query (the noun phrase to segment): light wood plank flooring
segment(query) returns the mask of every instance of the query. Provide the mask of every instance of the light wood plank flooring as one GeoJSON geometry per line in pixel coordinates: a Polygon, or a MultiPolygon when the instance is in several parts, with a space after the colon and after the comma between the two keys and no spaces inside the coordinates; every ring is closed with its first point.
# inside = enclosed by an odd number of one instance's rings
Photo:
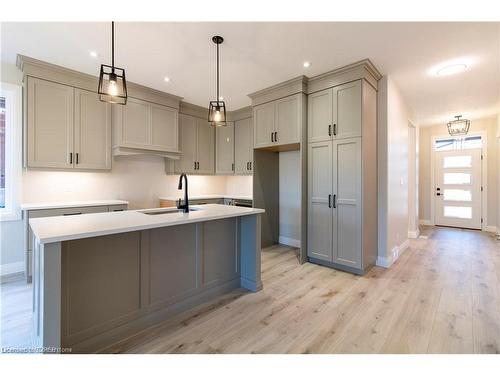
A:
{"type": "MultiPolygon", "coordinates": [[[[411,241],[411,246],[389,270],[375,267],[362,277],[311,264],[299,265],[296,251],[283,246],[275,246],[262,250],[262,274],[264,289],[256,294],[241,290],[228,294],[209,304],[203,305],[108,348],[104,352],[124,353],[500,353],[500,245],[488,233],[444,228],[426,228],[424,232],[430,238],[411,241]]],[[[9,345],[15,331],[19,330],[18,344],[24,340],[29,340],[26,329],[14,310],[5,314],[2,309],[2,346],[9,345]]],[[[27,302],[22,296],[30,293],[29,287],[15,284],[2,287],[2,304],[9,312],[11,302],[17,300],[21,304],[27,302]]],[[[29,309],[18,307],[20,316],[24,317],[29,309]]]]}

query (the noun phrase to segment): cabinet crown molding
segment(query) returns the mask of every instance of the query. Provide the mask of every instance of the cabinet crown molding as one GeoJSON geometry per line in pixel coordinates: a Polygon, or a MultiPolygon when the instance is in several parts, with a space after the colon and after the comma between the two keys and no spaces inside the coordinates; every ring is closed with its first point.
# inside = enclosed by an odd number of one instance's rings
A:
{"type": "Polygon", "coordinates": [[[302,75],[286,81],[258,91],[247,95],[252,99],[252,106],[263,104],[271,101],[279,99],[299,93],[306,93],[307,89],[308,77],[302,75]]]}
{"type": "MultiPolygon", "coordinates": [[[[28,76],[34,77],[78,88],[94,92],[97,92],[98,77],[30,57],[24,55],[18,54],[16,60],[16,65],[24,74],[24,80],[28,76]]],[[[178,109],[182,97],[171,94],[132,82],[127,81],[128,96],[154,103],[167,106],[178,109]]]]}

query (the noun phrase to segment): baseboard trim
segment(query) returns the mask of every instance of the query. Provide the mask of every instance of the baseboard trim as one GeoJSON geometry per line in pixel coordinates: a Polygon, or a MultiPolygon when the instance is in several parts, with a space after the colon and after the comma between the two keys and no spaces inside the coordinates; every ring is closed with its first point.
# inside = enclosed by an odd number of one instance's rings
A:
{"type": "Polygon", "coordinates": [[[279,240],[278,238],[279,243],[285,245],[300,248],[301,244],[300,245],[300,240],[298,240],[282,236],[279,236],[279,240]]]}
{"type": "Polygon", "coordinates": [[[416,231],[408,231],[408,238],[415,239],[419,237],[420,233],[419,229],[417,227],[416,231]]]}
{"type": "Polygon", "coordinates": [[[378,257],[377,256],[376,265],[384,268],[390,268],[395,261],[402,255],[405,250],[409,248],[410,244],[410,243],[409,239],[406,239],[403,243],[398,246],[395,246],[392,250],[391,248],[390,255],[387,257],[378,257]]]}
{"type": "Polygon", "coordinates": [[[24,262],[20,260],[20,262],[7,263],[2,265],[0,265],[0,277],[4,278],[5,277],[16,274],[24,272],[25,266],[24,262]]]}
{"type": "Polygon", "coordinates": [[[498,233],[497,227],[493,226],[486,226],[483,230],[483,231],[495,233],[498,233]]]}
{"type": "Polygon", "coordinates": [[[426,220],[427,219],[423,220],[419,220],[419,224],[422,225],[429,226],[433,226],[433,222],[432,224],[431,220],[426,220]]]}

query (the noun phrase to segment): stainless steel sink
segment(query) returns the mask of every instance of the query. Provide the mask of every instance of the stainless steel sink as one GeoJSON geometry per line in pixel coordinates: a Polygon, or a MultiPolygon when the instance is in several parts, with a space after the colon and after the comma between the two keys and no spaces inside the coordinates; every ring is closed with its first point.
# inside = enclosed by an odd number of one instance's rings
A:
{"type": "MultiPolygon", "coordinates": [[[[183,210],[153,210],[149,211],[137,211],[143,214],[150,215],[155,215],[172,214],[176,214],[183,213],[183,210]]],[[[196,211],[199,209],[189,209],[189,211],[196,211]]]]}

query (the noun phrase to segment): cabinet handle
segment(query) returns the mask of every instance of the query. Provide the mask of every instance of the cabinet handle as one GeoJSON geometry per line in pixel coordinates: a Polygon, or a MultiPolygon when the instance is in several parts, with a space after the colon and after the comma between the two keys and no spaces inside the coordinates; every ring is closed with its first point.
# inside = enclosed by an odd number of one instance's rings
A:
{"type": "Polygon", "coordinates": [[[196,162],[192,162],[194,163],[194,170],[196,170],[196,162]]]}
{"type": "Polygon", "coordinates": [[[252,170],[252,163],[254,162],[250,162],[250,170],[252,170]]]}
{"type": "Polygon", "coordinates": [[[328,207],[331,208],[331,199],[332,195],[330,193],[328,196],[328,207]]]}
{"type": "Polygon", "coordinates": [[[335,193],[333,196],[333,208],[336,208],[336,199],[337,197],[335,193]]]}
{"type": "Polygon", "coordinates": [[[235,169],[235,166],[233,162],[232,164],[232,171],[236,170],[235,169]]]}
{"type": "Polygon", "coordinates": [[[69,157],[70,159],[69,164],[73,164],[73,153],[69,153],[69,157]]]}
{"type": "Polygon", "coordinates": [[[276,143],[277,141],[277,132],[274,132],[275,136],[274,137],[276,143]]]}
{"type": "Polygon", "coordinates": [[[332,133],[331,135],[332,126],[331,125],[332,124],[328,125],[328,136],[330,136],[331,138],[332,133]]]}
{"type": "Polygon", "coordinates": [[[249,170],[249,162],[247,162],[246,165],[246,169],[249,170]]]}
{"type": "Polygon", "coordinates": [[[274,142],[273,138],[274,134],[275,133],[271,132],[271,142],[274,142]]]}
{"type": "Polygon", "coordinates": [[[333,124],[333,135],[336,136],[337,134],[336,128],[336,124],[333,124]]]}
{"type": "Polygon", "coordinates": [[[79,164],[79,153],[76,153],[76,164],[79,164]]]}
{"type": "Polygon", "coordinates": [[[195,162],[197,163],[197,170],[199,170],[199,162],[195,162]]]}
{"type": "Polygon", "coordinates": [[[69,216],[80,215],[83,213],[79,212],[75,212],[77,213],[64,213],[63,216],[69,216]]]}

